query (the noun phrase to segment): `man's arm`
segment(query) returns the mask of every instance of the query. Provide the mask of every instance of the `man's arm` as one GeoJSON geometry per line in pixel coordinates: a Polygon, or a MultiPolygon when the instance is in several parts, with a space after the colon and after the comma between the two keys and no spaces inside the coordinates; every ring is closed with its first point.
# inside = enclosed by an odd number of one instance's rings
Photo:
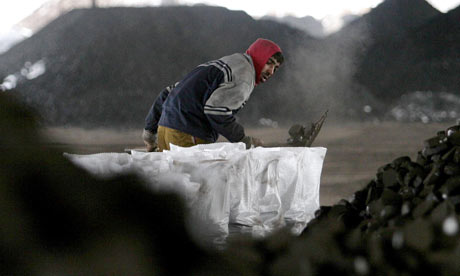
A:
{"type": "MultiPolygon", "coordinates": [[[[205,113],[211,125],[216,131],[227,139],[231,142],[238,142],[242,140],[245,136],[245,134],[243,126],[236,122],[235,116],[231,115],[218,114],[220,112],[211,111],[205,109],[205,113]]],[[[230,113],[231,114],[231,110],[230,113]]]]}
{"type": "Polygon", "coordinates": [[[145,119],[145,125],[144,129],[149,131],[154,134],[156,134],[157,133],[158,123],[160,119],[162,111],[163,105],[170,92],[178,83],[171,85],[162,90],[151,107],[145,119]]]}
{"type": "Polygon", "coordinates": [[[145,119],[145,125],[142,136],[145,145],[148,152],[155,151],[157,147],[157,133],[158,123],[160,119],[162,111],[163,105],[170,92],[178,83],[167,87],[163,90],[160,93],[151,107],[145,119]]]}
{"type": "Polygon", "coordinates": [[[224,83],[215,90],[207,101],[204,107],[204,111],[212,127],[220,134],[231,142],[244,142],[248,149],[251,145],[260,146],[264,143],[258,139],[254,139],[245,135],[245,132],[243,126],[236,122],[234,114],[244,106],[245,100],[244,94],[240,93],[242,89],[249,89],[243,84],[239,87],[229,83],[224,83]]]}
{"type": "Polygon", "coordinates": [[[208,119],[211,123],[212,127],[220,134],[227,138],[231,142],[242,142],[246,144],[246,148],[248,149],[252,146],[256,147],[259,146],[263,146],[264,142],[260,139],[248,136],[245,135],[244,128],[240,124],[236,122],[234,116],[217,115],[207,114],[208,119]]]}

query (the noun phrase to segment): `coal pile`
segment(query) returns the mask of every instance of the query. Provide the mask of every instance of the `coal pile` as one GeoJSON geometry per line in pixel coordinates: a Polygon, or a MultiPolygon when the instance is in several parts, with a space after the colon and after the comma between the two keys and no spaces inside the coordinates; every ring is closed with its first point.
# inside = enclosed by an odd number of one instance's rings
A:
{"type": "MultiPolygon", "coordinates": [[[[278,42],[285,53],[286,60],[294,60],[294,53],[308,45],[314,40],[303,32],[273,21],[257,21],[242,11],[231,11],[223,7],[192,6],[144,7],[140,8],[122,7],[88,9],[75,9],[57,18],[31,37],[23,41],[0,56],[0,77],[12,76],[17,79],[12,86],[10,81],[0,78],[0,86],[5,80],[7,85],[16,87],[20,96],[30,105],[42,113],[46,123],[53,125],[96,127],[100,126],[141,128],[150,105],[163,88],[178,81],[199,64],[238,52],[244,52],[250,44],[260,36],[278,42]],[[34,78],[23,77],[24,64],[34,64],[41,61],[45,68],[43,74],[34,78]]],[[[256,112],[247,116],[254,119],[274,114],[271,107],[282,98],[287,106],[277,110],[281,116],[289,112],[295,115],[289,105],[298,103],[299,99],[286,99],[282,92],[286,84],[294,81],[293,77],[286,73],[295,69],[293,61],[277,74],[277,81],[265,86],[264,90],[277,97],[254,96],[257,107],[256,112]]],[[[303,93],[303,88],[298,87],[292,93],[303,93]]]]}
{"type": "Polygon", "coordinates": [[[264,240],[237,241],[231,244],[227,252],[253,258],[253,266],[259,275],[436,275],[460,275],[460,266],[457,261],[460,256],[459,214],[460,210],[460,124],[443,131],[438,131],[437,135],[424,141],[424,148],[418,152],[416,161],[407,156],[399,157],[378,169],[375,177],[363,189],[356,191],[350,200],[343,199],[333,206],[322,206],[300,237],[292,237],[288,232],[279,232],[264,240]]]}
{"type": "MultiPolygon", "coordinates": [[[[384,24],[374,34],[378,34],[375,43],[366,49],[364,56],[359,62],[355,76],[356,80],[367,88],[372,93],[389,104],[400,95],[412,91],[440,91],[455,93],[459,88],[458,76],[460,71],[460,65],[458,55],[460,44],[460,6],[445,13],[440,13],[432,8],[426,1],[405,1],[386,1],[381,5],[399,2],[414,5],[413,8],[407,9],[408,12],[418,16],[409,17],[401,21],[411,24],[405,28],[401,27],[390,34],[385,31],[388,26],[393,27],[389,22],[395,22],[399,20],[391,20],[379,21],[384,24]],[[386,37],[382,41],[379,37],[382,34],[386,37]],[[424,15],[425,19],[419,16],[424,15]]],[[[387,19],[396,17],[389,16],[387,19]]]]}
{"type": "Polygon", "coordinates": [[[375,177],[362,189],[356,192],[350,200],[343,200],[332,206],[322,206],[295,245],[289,248],[290,254],[297,259],[304,257],[308,268],[315,273],[336,272],[353,275],[392,275],[430,273],[438,275],[460,275],[460,266],[456,261],[460,256],[459,222],[460,202],[460,126],[456,125],[438,133],[433,137],[424,141],[424,148],[419,152],[415,161],[407,156],[400,157],[379,168],[375,177]]]}

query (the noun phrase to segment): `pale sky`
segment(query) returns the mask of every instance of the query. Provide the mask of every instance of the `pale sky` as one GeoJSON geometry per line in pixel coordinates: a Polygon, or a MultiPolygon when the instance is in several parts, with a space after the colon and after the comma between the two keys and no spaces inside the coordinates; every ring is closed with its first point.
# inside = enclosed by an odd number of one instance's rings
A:
{"type": "MultiPolygon", "coordinates": [[[[205,4],[223,6],[233,10],[243,10],[255,17],[259,17],[265,15],[271,15],[282,16],[286,15],[303,16],[310,15],[318,19],[322,19],[328,16],[336,16],[349,13],[366,13],[369,9],[378,5],[383,0],[351,0],[347,1],[339,0],[284,0],[280,1],[258,0],[181,0],[177,1],[182,4],[205,3],[205,4]]],[[[7,29],[31,13],[48,0],[0,0],[0,29],[7,29]]],[[[440,11],[445,12],[460,5],[460,0],[426,0],[440,11]]],[[[157,5],[162,1],[158,0],[124,0],[127,2],[134,3],[138,2],[149,3],[153,5],[157,5]]]]}

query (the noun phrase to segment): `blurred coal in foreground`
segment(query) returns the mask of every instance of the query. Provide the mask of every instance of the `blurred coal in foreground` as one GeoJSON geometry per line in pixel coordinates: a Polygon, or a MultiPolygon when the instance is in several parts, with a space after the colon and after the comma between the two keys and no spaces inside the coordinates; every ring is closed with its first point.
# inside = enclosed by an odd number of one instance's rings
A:
{"type": "Polygon", "coordinates": [[[321,207],[316,217],[298,238],[282,231],[264,239],[254,239],[242,235],[230,240],[226,249],[218,251],[202,247],[191,239],[184,225],[184,205],[175,195],[153,193],[136,176],[128,175],[105,180],[98,180],[69,163],[60,153],[45,146],[46,142],[39,134],[34,112],[8,95],[0,94],[0,126],[3,131],[0,137],[1,156],[0,169],[0,232],[0,254],[1,258],[0,275],[95,274],[180,275],[304,275],[334,273],[344,275],[414,275],[424,273],[440,275],[459,275],[460,267],[457,262],[460,252],[459,234],[460,174],[460,127],[456,126],[439,132],[425,141],[416,161],[404,156],[382,166],[367,186],[355,193],[352,199],[345,199],[334,205],[321,207]]]}
{"type": "Polygon", "coordinates": [[[325,262],[329,263],[328,269],[366,275],[380,274],[385,275],[413,275],[423,273],[434,273],[438,275],[457,275],[460,271],[460,267],[455,260],[459,257],[460,251],[459,235],[460,187],[460,126],[456,125],[438,132],[437,135],[424,141],[424,148],[418,152],[417,160],[412,160],[406,156],[402,156],[379,168],[375,177],[366,187],[356,192],[350,200],[343,200],[332,206],[324,206],[317,212],[316,217],[305,230],[301,239],[305,239],[305,243],[317,243],[321,239],[327,243],[328,251],[313,258],[313,268],[319,268],[325,262]]]}
{"type": "Polygon", "coordinates": [[[63,157],[62,153],[48,148],[39,134],[34,112],[10,96],[0,93],[0,128],[2,132],[0,139],[1,157],[0,168],[0,260],[0,275],[187,275],[224,275],[228,272],[234,274],[241,273],[233,270],[238,266],[230,265],[227,261],[199,247],[191,240],[184,225],[184,207],[182,201],[175,194],[166,194],[152,193],[145,184],[132,174],[105,180],[95,179],[83,170],[76,167],[63,157]]]}

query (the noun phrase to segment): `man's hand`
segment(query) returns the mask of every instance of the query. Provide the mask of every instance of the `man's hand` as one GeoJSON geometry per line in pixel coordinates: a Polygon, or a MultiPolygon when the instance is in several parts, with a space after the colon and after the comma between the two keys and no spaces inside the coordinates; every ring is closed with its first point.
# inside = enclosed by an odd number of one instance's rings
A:
{"type": "Polygon", "coordinates": [[[157,150],[157,145],[154,145],[147,143],[145,140],[144,143],[146,146],[146,151],[149,152],[153,152],[157,150]]]}
{"type": "Polygon", "coordinates": [[[264,144],[263,140],[258,138],[253,137],[252,140],[252,144],[255,146],[253,147],[263,146],[264,144]]]}
{"type": "Polygon", "coordinates": [[[254,147],[263,146],[264,144],[264,143],[261,139],[253,137],[247,136],[246,136],[240,141],[246,144],[246,149],[251,149],[249,148],[254,147]]]}
{"type": "Polygon", "coordinates": [[[157,147],[158,147],[157,140],[157,134],[154,134],[153,132],[144,129],[143,131],[143,135],[142,135],[144,143],[146,146],[146,150],[147,152],[151,152],[156,151],[157,147]]]}

